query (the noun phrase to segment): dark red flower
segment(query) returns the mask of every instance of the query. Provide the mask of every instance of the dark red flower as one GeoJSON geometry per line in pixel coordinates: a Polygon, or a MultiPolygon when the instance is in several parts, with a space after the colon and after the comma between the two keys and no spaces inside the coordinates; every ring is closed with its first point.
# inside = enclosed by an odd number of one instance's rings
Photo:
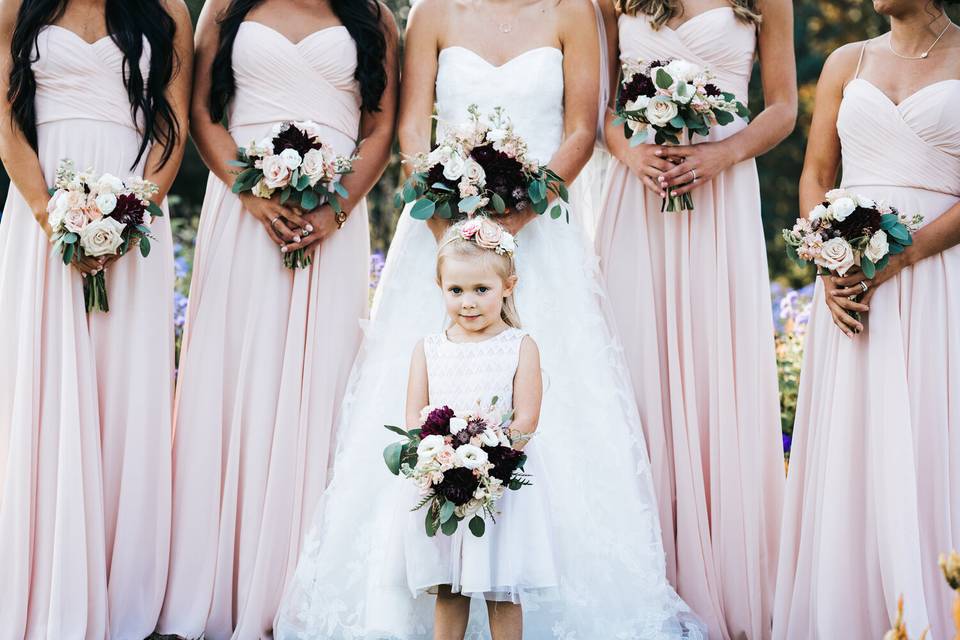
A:
{"type": "Polygon", "coordinates": [[[421,428],[421,439],[429,435],[437,435],[446,436],[450,434],[449,427],[450,419],[455,415],[453,410],[446,406],[435,409],[430,412],[421,428]]]}
{"type": "Polygon", "coordinates": [[[305,156],[307,152],[314,149],[318,149],[322,146],[313,140],[307,133],[292,125],[286,125],[288,126],[273,138],[274,153],[279,154],[286,149],[293,149],[297,151],[301,157],[305,156]]]}
{"type": "Polygon", "coordinates": [[[448,470],[444,474],[444,481],[434,487],[435,494],[442,496],[459,506],[465,504],[471,500],[475,491],[479,485],[479,478],[469,469],[461,467],[448,470]]]}
{"type": "Polygon", "coordinates": [[[523,169],[523,165],[515,159],[500,151],[495,150],[491,144],[484,144],[473,149],[471,153],[472,157],[485,171],[486,188],[501,196],[508,208],[517,208],[518,203],[526,201],[526,189],[528,181],[523,169]]]}
{"type": "Polygon", "coordinates": [[[443,174],[444,168],[441,163],[437,163],[430,168],[427,174],[427,186],[430,187],[435,184],[440,183],[456,191],[458,190],[457,181],[446,178],[443,174]]]}
{"type": "Polygon", "coordinates": [[[875,209],[858,206],[847,218],[842,221],[835,221],[832,223],[833,229],[843,237],[849,241],[860,237],[871,237],[876,231],[880,229],[881,213],[875,209]]]}
{"type": "Polygon", "coordinates": [[[656,93],[656,88],[653,82],[652,78],[642,73],[636,73],[630,80],[622,86],[617,98],[617,107],[621,110],[625,108],[627,102],[634,101],[641,96],[653,97],[656,93]]]}
{"type": "Polygon", "coordinates": [[[706,95],[715,97],[722,95],[721,91],[715,84],[711,83],[706,83],[704,86],[704,90],[706,95]]]}
{"type": "Polygon", "coordinates": [[[143,223],[145,207],[137,196],[132,194],[117,195],[117,202],[116,206],[109,216],[126,225],[135,226],[143,223]]]}
{"type": "Polygon", "coordinates": [[[520,451],[506,446],[499,445],[495,447],[483,447],[488,455],[488,460],[495,466],[489,472],[491,476],[500,480],[506,484],[512,475],[518,468],[524,458],[524,454],[520,451]]]}

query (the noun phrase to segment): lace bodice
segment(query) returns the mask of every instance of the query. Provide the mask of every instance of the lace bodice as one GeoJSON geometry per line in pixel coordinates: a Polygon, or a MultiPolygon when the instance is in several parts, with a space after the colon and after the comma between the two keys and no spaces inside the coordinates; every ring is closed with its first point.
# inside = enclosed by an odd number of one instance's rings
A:
{"type": "Polygon", "coordinates": [[[479,402],[482,408],[487,408],[493,398],[497,397],[497,408],[504,409],[512,408],[513,381],[518,366],[520,345],[526,334],[521,330],[510,328],[492,338],[479,342],[460,343],[450,341],[443,333],[429,336],[423,341],[428,373],[429,401],[432,406],[446,405],[459,413],[475,409],[479,402]]]}
{"type": "Polygon", "coordinates": [[[489,113],[495,106],[503,107],[511,119],[517,132],[527,142],[529,154],[542,163],[548,162],[560,144],[563,132],[563,96],[564,90],[563,53],[555,47],[540,47],[528,50],[498,66],[493,65],[471,50],[463,47],[453,46],[442,49],[439,55],[436,83],[437,109],[440,127],[464,122],[467,118],[467,107],[475,103],[483,113],[489,113]]]}

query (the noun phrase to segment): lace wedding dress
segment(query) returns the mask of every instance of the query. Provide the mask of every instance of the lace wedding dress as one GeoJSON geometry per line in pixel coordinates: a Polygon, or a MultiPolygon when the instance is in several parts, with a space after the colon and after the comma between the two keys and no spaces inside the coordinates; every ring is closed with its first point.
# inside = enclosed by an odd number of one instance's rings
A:
{"type": "MultiPolygon", "coordinates": [[[[667,583],[658,515],[640,423],[624,361],[608,326],[596,274],[596,260],[573,204],[569,224],[545,216],[530,223],[517,235],[516,263],[520,281],[515,297],[524,329],[537,341],[541,354],[545,391],[536,444],[541,462],[536,480],[547,502],[560,583],[555,591],[522,593],[525,638],[573,640],[703,637],[703,629],[667,583]]],[[[425,224],[404,214],[392,243],[363,347],[353,371],[339,427],[332,482],[323,496],[274,627],[277,638],[391,639],[431,638],[433,597],[426,593],[415,597],[406,583],[402,532],[413,505],[407,483],[388,473],[381,450],[397,437],[381,426],[402,421],[409,359],[417,339],[443,331],[447,321],[435,276],[436,242],[425,224]]],[[[441,50],[436,85],[438,114],[442,127],[466,121],[468,105],[477,104],[483,113],[502,105],[535,158],[547,162],[560,144],[563,131],[563,54],[558,48],[534,48],[497,67],[461,46],[441,50]]],[[[482,599],[476,598],[468,638],[488,638],[482,599]]]]}

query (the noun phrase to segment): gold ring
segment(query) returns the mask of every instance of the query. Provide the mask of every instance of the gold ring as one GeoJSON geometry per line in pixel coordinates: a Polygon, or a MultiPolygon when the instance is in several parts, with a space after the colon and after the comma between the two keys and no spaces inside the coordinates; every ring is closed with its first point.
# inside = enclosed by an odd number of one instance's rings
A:
{"type": "Polygon", "coordinates": [[[275,224],[279,219],[280,221],[280,216],[278,216],[271,220],[270,224],[272,228],[275,228],[275,224]]]}

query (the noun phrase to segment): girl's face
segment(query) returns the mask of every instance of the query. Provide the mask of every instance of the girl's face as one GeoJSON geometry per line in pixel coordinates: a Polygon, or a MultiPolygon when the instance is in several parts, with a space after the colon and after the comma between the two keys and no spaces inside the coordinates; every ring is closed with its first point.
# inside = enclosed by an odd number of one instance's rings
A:
{"type": "Polygon", "coordinates": [[[442,263],[440,284],[448,314],[453,321],[467,332],[480,332],[502,325],[501,313],[504,298],[511,295],[516,281],[516,276],[512,276],[505,282],[495,268],[484,260],[470,259],[448,255],[442,263]]]}

